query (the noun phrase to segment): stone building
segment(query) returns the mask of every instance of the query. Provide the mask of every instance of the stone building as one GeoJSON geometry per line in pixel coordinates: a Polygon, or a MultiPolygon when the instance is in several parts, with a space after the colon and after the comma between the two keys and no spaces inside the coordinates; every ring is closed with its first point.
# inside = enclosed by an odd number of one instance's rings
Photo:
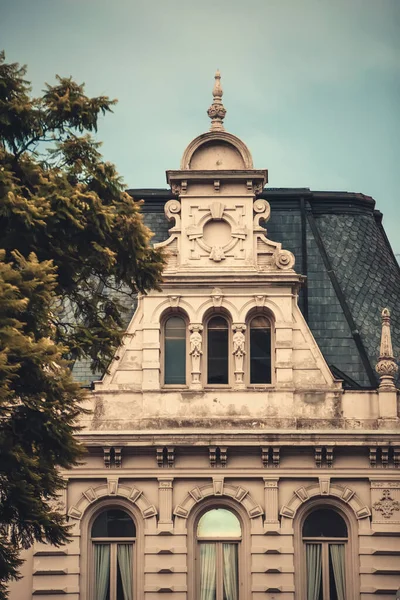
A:
{"type": "MultiPolygon", "coordinates": [[[[400,428],[395,355],[400,344],[400,273],[372,199],[360,194],[315,192],[306,189],[266,191],[267,171],[254,169],[251,155],[244,142],[224,130],[221,82],[217,72],[210,110],[211,129],[186,146],[179,170],[166,171],[170,190],[132,190],[132,194],[145,199],[144,212],[168,258],[162,291],[138,297],[124,339],[106,375],[93,384],[88,403],[94,413],[83,417],[80,438],[89,451],[85,463],[64,474],[69,485],[59,500],[72,525],[72,542],[62,549],[38,543],[27,555],[23,580],[11,586],[11,600],[38,598],[80,600],[381,600],[394,596],[400,585],[400,428]]],[[[87,382],[85,363],[75,365],[76,376],[87,382]]]]}

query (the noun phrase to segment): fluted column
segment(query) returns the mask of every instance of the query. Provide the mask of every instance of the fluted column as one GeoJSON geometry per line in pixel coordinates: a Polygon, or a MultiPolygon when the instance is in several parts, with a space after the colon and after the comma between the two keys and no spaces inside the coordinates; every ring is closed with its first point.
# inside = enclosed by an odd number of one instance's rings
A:
{"type": "Polygon", "coordinates": [[[163,531],[167,531],[173,529],[172,512],[172,504],[173,482],[173,478],[158,478],[159,486],[159,529],[163,531]]]}
{"type": "Polygon", "coordinates": [[[279,478],[265,477],[264,479],[265,501],[265,522],[264,522],[266,530],[275,530],[279,528],[278,509],[278,484],[279,478]]]}

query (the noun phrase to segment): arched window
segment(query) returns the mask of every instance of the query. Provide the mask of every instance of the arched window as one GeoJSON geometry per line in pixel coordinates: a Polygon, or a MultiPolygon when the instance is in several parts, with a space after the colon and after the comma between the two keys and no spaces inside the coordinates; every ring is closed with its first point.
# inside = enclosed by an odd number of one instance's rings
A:
{"type": "Polygon", "coordinates": [[[208,321],[207,332],[207,384],[228,384],[229,380],[229,356],[228,349],[229,335],[228,324],[225,318],[220,316],[215,316],[208,321]]]}
{"type": "Polygon", "coordinates": [[[238,518],[231,511],[224,508],[216,508],[204,513],[198,522],[197,531],[197,563],[199,567],[197,575],[199,593],[198,600],[238,600],[239,594],[239,546],[242,536],[241,525],[238,518]]]}
{"type": "Polygon", "coordinates": [[[266,384],[271,383],[271,330],[270,321],[264,316],[260,315],[252,318],[250,322],[250,384],[266,384]]]}
{"type": "Polygon", "coordinates": [[[167,319],[165,323],[164,350],[164,383],[174,385],[186,385],[186,325],[184,319],[179,316],[172,316],[167,319]]]}
{"type": "Polygon", "coordinates": [[[93,547],[94,573],[94,582],[92,600],[133,600],[133,550],[136,537],[136,530],[133,520],[126,511],[119,509],[109,509],[100,513],[95,520],[91,529],[91,540],[93,547]]]}
{"type": "Polygon", "coordinates": [[[348,533],[347,526],[344,520],[335,510],[324,508],[315,510],[306,517],[303,525],[302,536],[306,561],[307,600],[346,600],[346,577],[345,568],[346,546],[348,542],[348,533]]]}

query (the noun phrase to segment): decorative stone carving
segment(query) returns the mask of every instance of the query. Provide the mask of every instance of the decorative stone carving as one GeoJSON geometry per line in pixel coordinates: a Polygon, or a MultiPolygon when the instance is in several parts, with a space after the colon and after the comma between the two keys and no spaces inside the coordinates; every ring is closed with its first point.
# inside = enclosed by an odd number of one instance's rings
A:
{"type": "Polygon", "coordinates": [[[223,295],[222,290],[218,288],[214,288],[212,291],[210,296],[213,304],[214,308],[218,308],[222,306],[223,295]]]}
{"type": "Polygon", "coordinates": [[[181,211],[181,203],[177,200],[173,199],[168,201],[165,205],[164,210],[166,216],[169,221],[175,219],[175,225],[170,231],[180,230],[181,222],[181,218],[179,214],[181,211]]]}
{"type": "Polygon", "coordinates": [[[177,308],[179,305],[180,300],[181,296],[179,295],[168,295],[168,298],[170,305],[171,308],[177,308]]]}
{"type": "Polygon", "coordinates": [[[215,446],[211,446],[209,449],[209,456],[210,466],[212,467],[216,467],[216,452],[217,448],[215,446]]]}
{"type": "Polygon", "coordinates": [[[254,230],[260,230],[264,232],[265,230],[260,224],[260,220],[268,221],[270,216],[271,209],[269,204],[266,200],[262,199],[257,199],[253,204],[253,210],[255,214],[253,222],[253,226],[254,230]]]}
{"type": "Polygon", "coordinates": [[[221,76],[219,70],[217,70],[215,76],[215,81],[213,89],[213,103],[209,108],[207,112],[208,115],[211,120],[211,124],[210,131],[224,131],[223,120],[226,114],[226,110],[222,102],[223,91],[220,82],[221,76]]]}
{"type": "Polygon", "coordinates": [[[317,468],[320,468],[322,465],[322,447],[321,447],[317,446],[319,447],[315,447],[315,463],[317,468]]]}
{"type": "Polygon", "coordinates": [[[244,358],[246,353],[245,348],[245,337],[244,332],[246,329],[246,324],[233,324],[232,329],[234,333],[232,338],[233,344],[233,352],[235,363],[235,368],[234,372],[235,376],[235,384],[241,387],[245,386],[244,385],[243,377],[244,375],[244,358]]]}
{"type": "Polygon", "coordinates": [[[269,465],[269,447],[262,447],[261,450],[261,456],[263,467],[268,467],[269,465]]]}
{"type": "Polygon", "coordinates": [[[279,467],[280,463],[280,448],[278,447],[273,447],[272,450],[272,456],[273,466],[277,468],[279,467]]]}
{"type": "Polygon", "coordinates": [[[276,265],[279,269],[286,270],[292,269],[295,263],[295,259],[293,254],[289,251],[285,250],[281,250],[276,256],[275,261],[276,265]]]}
{"type": "Polygon", "coordinates": [[[106,468],[110,468],[111,464],[111,448],[109,447],[103,447],[103,452],[104,464],[106,468]]]}
{"type": "Polygon", "coordinates": [[[370,467],[376,467],[377,463],[377,448],[375,447],[370,447],[369,452],[370,467]]]}
{"type": "Polygon", "coordinates": [[[380,348],[380,353],[376,367],[376,371],[380,377],[380,383],[379,390],[384,391],[391,391],[395,390],[394,379],[398,371],[398,367],[394,359],[391,339],[390,320],[390,312],[388,308],[384,308],[381,315],[382,323],[381,341],[380,348]]]}
{"type": "Polygon", "coordinates": [[[156,450],[156,455],[157,463],[158,467],[162,468],[164,465],[164,448],[162,447],[158,447],[156,450]]]}
{"type": "Polygon", "coordinates": [[[201,371],[200,366],[202,353],[202,337],[201,333],[203,330],[203,326],[200,324],[189,324],[189,330],[191,331],[190,338],[190,349],[189,353],[191,357],[192,367],[191,371],[192,377],[192,387],[199,388],[201,387],[200,377],[201,371]]]}
{"type": "Polygon", "coordinates": [[[220,447],[220,463],[221,467],[225,468],[227,465],[227,447],[220,447]]]}
{"type": "Polygon", "coordinates": [[[120,447],[114,447],[114,456],[115,468],[121,468],[122,464],[122,448],[120,447]]]}
{"type": "Polygon", "coordinates": [[[213,246],[211,250],[209,258],[215,262],[219,262],[225,259],[225,256],[222,247],[218,246],[213,246]]]}
{"type": "Polygon", "coordinates": [[[175,451],[174,447],[167,447],[167,463],[170,468],[174,467],[175,457],[175,451]]]}
{"type": "Polygon", "coordinates": [[[400,503],[392,498],[390,489],[383,489],[381,499],[373,504],[373,508],[377,511],[382,513],[383,517],[386,519],[390,519],[395,511],[400,511],[400,503]]]}

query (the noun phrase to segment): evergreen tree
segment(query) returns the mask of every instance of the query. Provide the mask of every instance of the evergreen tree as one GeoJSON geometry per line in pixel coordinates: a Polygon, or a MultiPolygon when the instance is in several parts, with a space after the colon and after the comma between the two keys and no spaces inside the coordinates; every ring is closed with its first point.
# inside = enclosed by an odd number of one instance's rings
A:
{"type": "Polygon", "coordinates": [[[26,68],[15,64],[6,64],[3,52],[0,56],[0,471],[0,599],[7,598],[6,583],[18,576],[20,550],[37,540],[59,545],[68,540],[68,529],[62,516],[55,509],[58,490],[63,484],[57,469],[71,467],[78,461],[82,450],[74,437],[84,393],[71,378],[70,361],[80,357],[90,357],[93,370],[106,368],[122,336],[123,308],[111,290],[143,293],[160,285],[163,262],[161,254],[149,245],[151,234],[143,224],[140,207],[124,190],[124,186],[113,165],[102,160],[98,144],[91,135],[96,131],[99,116],[111,110],[114,102],[105,97],[87,98],[83,85],[78,85],[70,78],[57,77],[57,85],[47,87],[41,97],[32,97],[30,85],[25,79],[26,68]]]}

